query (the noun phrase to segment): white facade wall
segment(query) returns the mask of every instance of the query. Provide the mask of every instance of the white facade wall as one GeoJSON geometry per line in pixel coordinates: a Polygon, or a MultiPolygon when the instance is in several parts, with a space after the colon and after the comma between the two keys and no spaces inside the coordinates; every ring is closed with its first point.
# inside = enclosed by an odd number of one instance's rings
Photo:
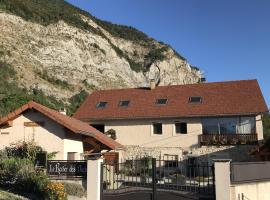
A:
{"type": "Polygon", "coordinates": [[[72,152],[76,153],[76,155],[75,159],[77,160],[81,160],[82,158],[81,154],[84,152],[83,146],[83,142],[80,140],[64,139],[64,160],[68,160],[67,159],[68,152],[72,152]]]}
{"type": "Polygon", "coordinates": [[[142,147],[189,147],[198,144],[198,137],[202,132],[202,127],[200,119],[179,119],[149,120],[150,119],[144,120],[125,120],[109,121],[105,122],[105,131],[108,131],[110,129],[115,129],[117,138],[116,141],[124,145],[138,145],[142,147]],[[187,134],[175,134],[175,121],[180,122],[187,122],[187,134]],[[160,135],[153,134],[153,123],[161,121],[162,125],[163,133],[160,135]]]}
{"type": "MultiPolygon", "coordinates": [[[[192,147],[198,146],[198,136],[202,134],[202,125],[201,118],[195,118],[179,119],[176,118],[172,119],[142,119],[120,120],[96,121],[91,124],[105,124],[105,132],[110,129],[114,129],[116,131],[117,141],[124,145],[137,145],[141,147],[179,147],[183,148],[192,147]],[[187,122],[187,134],[175,134],[175,122],[187,122]],[[163,135],[157,135],[153,134],[153,123],[161,121],[163,128],[163,135]]],[[[256,118],[256,132],[258,135],[258,139],[261,140],[263,139],[263,133],[262,118],[260,114],[256,118]]]]}
{"type": "Polygon", "coordinates": [[[240,200],[244,199],[257,200],[269,200],[270,198],[270,181],[264,181],[260,182],[247,183],[239,184],[235,184],[231,185],[231,200],[240,200]]]}
{"type": "Polygon", "coordinates": [[[263,136],[263,126],[262,119],[262,115],[257,115],[256,118],[256,131],[258,135],[258,139],[259,141],[264,139],[263,136]]]}

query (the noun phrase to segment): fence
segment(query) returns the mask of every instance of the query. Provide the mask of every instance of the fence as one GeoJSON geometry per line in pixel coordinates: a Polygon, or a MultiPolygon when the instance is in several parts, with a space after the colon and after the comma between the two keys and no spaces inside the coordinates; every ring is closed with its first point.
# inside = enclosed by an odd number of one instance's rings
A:
{"type": "Polygon", "coordinates": [[[104,195],[105,193],[122,193],[131,192],[135,190],[144,192],[147,190],[155,196],[156,192],[167,191],[184,191],[192,193],[214,196],[214,170],[213,165],[193,163],[189,163],[188,160],[183,161],[173,160],[158,160],[150,158],[143,158],[139,159],[133,159],[118,163],[107,163],[103,164],[102,185],[104,195]]]}

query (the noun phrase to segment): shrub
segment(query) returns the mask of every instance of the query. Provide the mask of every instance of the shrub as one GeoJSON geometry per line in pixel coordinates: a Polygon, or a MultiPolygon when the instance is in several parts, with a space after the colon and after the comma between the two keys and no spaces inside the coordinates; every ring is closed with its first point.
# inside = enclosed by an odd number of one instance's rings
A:
{"type": "Polygon", "coordinates": [[[68,195],[70,195],[78,197],[82,197],[86,196],[86,192],[82,185],[73,183],[69,183],[65,182],[64,184],[63,182],[65,190],[68,195]]]}
{"type": "Polygon", "coordinates": [[[49,179],[48,178],[44,173],[40,173],[33,172],[29,173],[20,174],[17,181],[15,186],[18,191],[21,191],[35,194],[39,196],[40,197],[44,197],[48,195],[45,189],[49,183],[49,179]]]}
{"type": "Polygon", "coordinates": [[[19,142],[13,144],[12,143],[10,147],[6,147],[6,150],[8,157],[17,157],[22,159],[25,158],[30,160],[34,163],[37,153],[42,151],[42,148],[34,143],[34,142],[24,142],[19,141],[19,142]]]}
{"type": "Polygon", "coordinates": [[[45,190],[47,194],[49,199],[52,200],[63,200],[67,199],[67,194],[66,196],[65,189],[63,183],[57,182],[51,182],[46,186],[45,190]]]}
{"type": "Polygon", "coordinates": [[[3,186],[15,186],[18,180],[21,176],[22,175],[26,173],[26,172],[31,173],[34,171],[34,167],[32,162],[31,161],[27,159],[8,158],[6,159],[0,159],[0,185],[3,186]]]}
{"type": "Polygon", "coordinates": [[[80,106],[81,105],[88,95],[88,93],[84,90],[81,91],[77,94],[76,94],[69,99],[70,104],[67,109],[67,113],[68,115],[72,115],[80,106]]]}

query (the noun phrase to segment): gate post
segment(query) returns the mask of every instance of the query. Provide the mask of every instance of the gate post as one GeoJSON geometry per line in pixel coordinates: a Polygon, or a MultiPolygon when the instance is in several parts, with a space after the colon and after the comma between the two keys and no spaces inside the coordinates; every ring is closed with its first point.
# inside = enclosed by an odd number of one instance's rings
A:
{"type": "Polygon", "coordinates": [[[101,171],[102,173],[101,166],[102,166],[101,164],[103,161],[103,159],[99,159],[95,160],[88,160],[87,163],[87,200],[101,200],[101,171]]]}
{"type": "Polygon", "coordinates": [[[152,200],[156,200],[156,182],[157,184],[156,180],[157,182],[156,173],[156,159],[154,158],[152,158],[152,200]]]}
{"type": "Polygon", "coordinates": [[[215,186],[216,200],[230,200],[230,164],[231,160],[229,159],[220,159],[216,160],[213,160],[214,162],[215,183],[215,186]]]}

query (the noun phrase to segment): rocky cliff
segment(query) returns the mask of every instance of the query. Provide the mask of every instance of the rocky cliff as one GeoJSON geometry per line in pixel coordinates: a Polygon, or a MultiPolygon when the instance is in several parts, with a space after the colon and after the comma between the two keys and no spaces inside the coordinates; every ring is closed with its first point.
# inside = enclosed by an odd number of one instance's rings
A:
{"type": "Polygon", "coordinates": [[[61,0],[0,0],[0,55],[1,63],[8,66],[13,70],[8,82],[14,81],[19,88],[23,88],[27,93],[31,93],[34,89],[40,91],[46,96],[54,97],[56,101],[60,101],[69,104],[71,97],[83,90],[90,92],[93,90],[100,89],[147,86],[150,78],[160,77],[160,85],[165,85],[195,83],[199,82],[202,74],[198,68],[190,66],[187,61],[169,46],[153,39],[141,32],[131,27],[115,25],[108,22],[104,22],[77,8],[61,0]]]}

